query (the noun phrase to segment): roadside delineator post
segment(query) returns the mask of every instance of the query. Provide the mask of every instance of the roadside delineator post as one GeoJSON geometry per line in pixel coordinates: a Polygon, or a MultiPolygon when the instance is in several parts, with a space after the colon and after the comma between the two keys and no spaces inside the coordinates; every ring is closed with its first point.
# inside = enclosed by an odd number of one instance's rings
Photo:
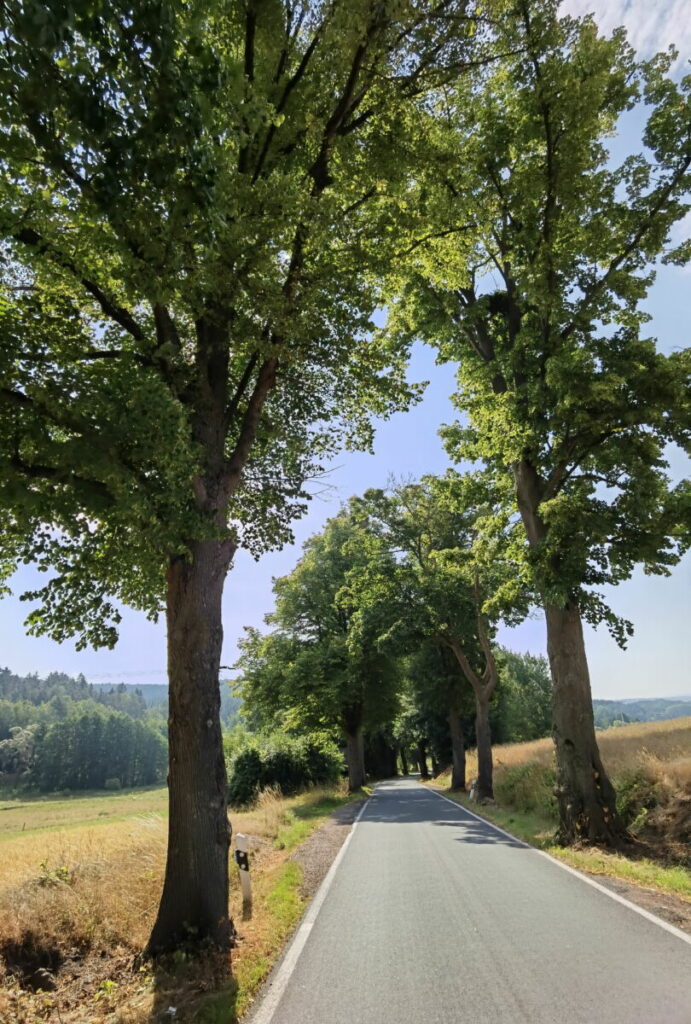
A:
{"type": "Polygon", "coordinates": [[[252,902],[251,883],[249,867],[249,857],[250,839],[246,834],[238,833],[235,840],[236,847],[235,852],[235,858],[239,871],[243,901],[243,910],[250,910],[252,902]]]}

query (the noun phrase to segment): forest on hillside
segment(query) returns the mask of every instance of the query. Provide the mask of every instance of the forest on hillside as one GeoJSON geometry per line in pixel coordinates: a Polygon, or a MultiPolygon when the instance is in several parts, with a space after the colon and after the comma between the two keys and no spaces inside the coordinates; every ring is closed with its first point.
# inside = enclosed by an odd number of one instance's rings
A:
{"type": "Polygon", "coordinates": [[[594,699],[593,704],[596,729],[605,729],[613,726],[638,722],[653,722],[686,717],[691,715],[691,697],[678,697],[676,698],[650,698],[614,700],[594,699]]]}
{"type": "MultiPolygon", "coordinates": [[[[53,672],[42,678],[35,673],[22,676],[0,668],[0,786],[20,786],[45,792],[126,787],[153,784],[164,780],[167,751],[167,686],[158,684],[90,683],[84,676],[53,672]]],[[[281,715],[268,714],[250,698],[242,717],[242,698],[231,691],[231,684],[221,684],[221,712],[233,802],[245,803],[264,785],[280,785],[286,793],[340,775],[343,762],[341,732],[336,723],[312,722],[316,735],[294,713],[288,729],[281,715]]],[[[454,691],[453,673],[442,654],[421,650],[398,660],[394,673],[400,692],[388,722],[369,722],[363,734],[363,757],[367,776],[381,777],[401,770],[444,771],[453,761],[452,738],[443,696],[449,686],[454,691]]],[[[493,742],[504,744],[543,738],[551,733],[550,678],[545,658],[503,650],[499,656],[499,681],[488,712],[493,742]]],[[[691,711],[691,700],[654,698],[635,700],[593,700],[595,723],[598,730],[629,723],[685,717],[691,711]]],[[[476,746],[475,717],[468,699],[458,710],[464,749],[476,746]]],[[[321,681],[314,674],[309,681],[318,689],[321,681]]],[[[235,688],[242,689],[242,675],[235,688]]]]}
{"type": "Polygon", "coordinates": [[[18,676],[5,667],[0,672],[0,784],[5,788],[18,786],[43,792],[130,787],[158,783],[164,779],[167,756],[165,719],[150,711],[140,689],[125,686],[99,687],[91,684],[81,675],[74,678],[55,671],[42,679],[38,675],[18,676]]]}
{"type": "MultiPolygon", "coordinates": [[[[108,684],[88,682],[82,674],[73,677],[61,672],[52,672],[43,678],[34,673],[22,677],[3,667],[0,671],[0,788],[20,787],[47,792],[70,790],[114,789],[155,784],[164,781],[166,777],[168,693],[166,686],[147,684],[108,684]]],[[[231,727],[237,720],[240,701],[223,686],[221,713],[225,727],[231,727]]]]}

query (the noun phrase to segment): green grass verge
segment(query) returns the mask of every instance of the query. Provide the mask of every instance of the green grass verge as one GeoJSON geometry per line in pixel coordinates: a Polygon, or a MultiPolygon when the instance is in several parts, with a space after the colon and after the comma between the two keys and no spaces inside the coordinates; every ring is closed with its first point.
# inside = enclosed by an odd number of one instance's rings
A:
{"type": "Polygon", "coordinates": [[[300,895],[302,872],[298,864],[288,860],[279,869],[272,883],[259,900],[265,927],[271,934],[270,948],[234,961],[232,978],[222,990],[209,995],[195,1015],[198,1024],[234,1024],[244,1014],[283,948],[303,911],[305,902],[300,895]]]}
{"type": "MultiPolygon", "coordinates": [[[[270,936],[268,947],[237,960],[234,965],[234,974],[237,987],[232,996],[233,1017],[227,1012],[222,1024],[232,1024],[245,1013],[260,987],[279,956],[305,909],[306,901],[300,894],[302,868],[293,860],[287,860],[281,866],[264,893],[258,886],[255,900],[256,912],[261,914],[265,933],[270,936]]],[[[310,798],[309,794],[305,794],[305,802],[297,805],[287,812],[288,822],[278,835],[274,845],[280,850],[291,851],[298,846],[339,807],[363,797],[363,792],[345,795],[329,794],[310,798]]],[[[200,1024],[217,1024],[215,1019],[200,1018],[200,1024]]],[[[231,1003],[227,1000],[226,1007],[230,1008],[231,1003]]]]}
{"type": "MultiPolygon", "coordinates": [[[[554,822],[538,814],[504,808],[494,805],[478,805],[469,801],[466,795],[443,789],[444,795],[489,821],[498,825],[517,837],[571,866],[586,873],[616,878],[691,901],[691,871],[681,866],[667,866],[646,858],[630,858],[618,853],[611,853],[599,848],[585,848],[577,849],[559,846],[554,843],[554,822]]],[[[443,788],[433,783],[431,787],[441,792],[443,788]]]]}
{"type": "Polygon", "coordinates": [[[314,829],[340,807],[344,805],[369,794],[362,793],[321,796],[311,801],[307,799],[305,803],[292,808],[286,812],[286,824],[279,832],[274,842],[274,846],[278,849],[292,850],[306,840],[314,829]]]}

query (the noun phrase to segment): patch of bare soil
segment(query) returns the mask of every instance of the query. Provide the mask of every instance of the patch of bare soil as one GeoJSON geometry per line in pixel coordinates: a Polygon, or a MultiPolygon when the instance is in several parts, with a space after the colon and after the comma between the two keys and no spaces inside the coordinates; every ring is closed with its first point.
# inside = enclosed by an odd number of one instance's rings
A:
{"type": "Polygon", "coordinates": [[[329,820],[322,825],[296,850],[291,859],[300,865],[303,873],[300,893],[304,898],[309,899],[314,895],[344,842],[365,800],[358,800],[347,804],[337,809],[329,820]]]}
{"type": "Polygon", "coordinates": [[[7,943],[2,946],[0,962],[0,1024],[33,1024],[37,1021],[51,1020],[74,1023],[102,1021],[112,1011],[115,998],[136,988],[142,981],[132,971],[133,957],[127,950],[75,952],[68,954],[25,941],[22,945],[7,943]]]}

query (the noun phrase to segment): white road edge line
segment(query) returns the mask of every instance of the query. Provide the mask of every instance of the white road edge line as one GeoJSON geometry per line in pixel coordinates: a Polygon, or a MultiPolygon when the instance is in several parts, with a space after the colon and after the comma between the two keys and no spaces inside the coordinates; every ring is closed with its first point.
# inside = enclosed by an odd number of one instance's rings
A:
{"type": "Polygon", "coordinates": [[[289,946],[270,986],[259,1005],[257,1011],[248,1017],[248,1024],[270,1024],[321,908],[361,817],[372,798],[368,797],[360,809],[349,832],[307,910],[289,946]]]}
{"type": "Polygon", "coordinates": [[[585,875],[576,869],[562,862],[545,851],[536,848],[513,835],[459,803],[428,787],[424,787],[427,791],[432,793],[480,821],[501,834],[554,864],[615,901],[627,907],[691,946],[691,936],[674,926],[585,875]]]}

